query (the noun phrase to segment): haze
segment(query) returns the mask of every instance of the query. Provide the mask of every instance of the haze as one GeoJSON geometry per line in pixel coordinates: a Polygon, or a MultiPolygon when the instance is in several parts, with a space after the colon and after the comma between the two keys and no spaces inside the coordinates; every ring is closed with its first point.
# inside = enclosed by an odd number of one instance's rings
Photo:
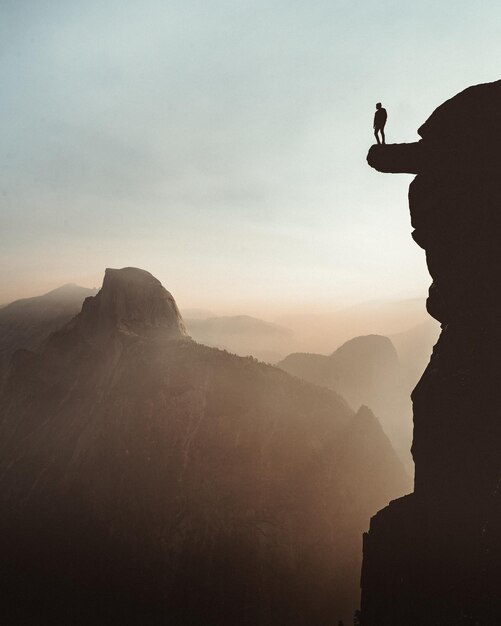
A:
{"type": "Polygon", "coordinates": [[[423,298],[429,281],[422,251],[412,242],[405,198],[410,176],[380,176],[365,165],[365,155],[372,142],[372,119],[375,102],[382,101],[389,113],[387,142],[417,140],[416,129],[440,102],[469,85],[500,78],[499,3],[451,2],[334,2],[185,0],[103,1],[98,2],[2,0],[1,4],[0,195],[0,303],[46,291],[70,280],[86,286],[100,285],[104,267],[138,266],[150,270],[173,293],[181,307],[206,307],[217,312],[311,310],[322,311],[364,300],[423,298]]]}

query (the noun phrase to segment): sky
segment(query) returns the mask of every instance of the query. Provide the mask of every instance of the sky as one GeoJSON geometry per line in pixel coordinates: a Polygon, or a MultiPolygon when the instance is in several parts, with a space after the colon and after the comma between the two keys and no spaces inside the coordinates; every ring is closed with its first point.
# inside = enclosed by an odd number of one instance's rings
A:
{"type": "Polygon", "coordinates": [[[316,0],[0,0],[0,303],[39,294],[68,282],[99,287],[106,267],[138,266],[155,274],[183,307],[202,307],[222,313],[273,310],[325,310],[364,301],[423,297],[430,282],[423,253],[411,240],[406,191],[412,176],[379,174],[366,165],[366,153],[372,142],[372,119],[377,100],[388,109],[387,142],[417,141],[417,129],[440,103],[470,85],[501,78],[501,5],[498,1],[316,0]]]}

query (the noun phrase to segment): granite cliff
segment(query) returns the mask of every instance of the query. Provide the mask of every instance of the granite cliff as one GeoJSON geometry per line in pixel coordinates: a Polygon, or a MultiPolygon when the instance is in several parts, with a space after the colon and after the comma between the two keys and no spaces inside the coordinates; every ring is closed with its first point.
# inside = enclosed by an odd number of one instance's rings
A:
{"type": "Polygon", "coordinates": [[[414,144],[373,146],[368,153],[368,164],[382,172],[418,174],[409,187],[409,201],[414,241],[426,251],[427,265],[433,280],[427,302],[428,312],[442,323],[442,331],[427,368],[413,393],[414,429],[412,451],[415,463],[415,493],[391,503],[371,520],[369,533],[365,536],[362,581],[362,613],[364,626],[385,626],[433,624],[469,624],[492,626],[501,623],[501,534],[499,494],[501,433],[501,361],[500,291],[501,269],[501,150],[501,81],[470,87],[441,105],[418,131],[422,139],[414,144]]]}

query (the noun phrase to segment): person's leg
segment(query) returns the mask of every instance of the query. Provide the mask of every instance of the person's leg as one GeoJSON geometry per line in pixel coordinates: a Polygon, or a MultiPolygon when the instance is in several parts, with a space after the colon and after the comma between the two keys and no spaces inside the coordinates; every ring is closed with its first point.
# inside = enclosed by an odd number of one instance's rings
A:
{"type": "Polygon", "coordinates": [[[380,141],[378,133],[379,129],[376,128],[374,131],[375,139],[376,137],[377,144],[380,144],[380,141]]]}
{"type": "Polygon", "coordinates": [[[381,130],[382,142],[382,144],[385,144],[385,139],[384,126],[381,130]]]}

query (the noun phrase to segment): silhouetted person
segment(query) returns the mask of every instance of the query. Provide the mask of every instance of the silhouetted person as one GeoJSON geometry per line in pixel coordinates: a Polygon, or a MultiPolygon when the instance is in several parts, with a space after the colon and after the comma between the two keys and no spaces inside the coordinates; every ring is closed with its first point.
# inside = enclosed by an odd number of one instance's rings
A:
{"type": "Polygon", "coordinates": [[[382,144],[385,144],[385,138],[384,129],[387,119],[387,111],[383,108],[381,103],[376,103],[376,111],[374,117],[374,122],[373,126],[374,130],[374,134],[379,145],[381,142],[379,138],[379,131],[381,134],[382,144]]]}

